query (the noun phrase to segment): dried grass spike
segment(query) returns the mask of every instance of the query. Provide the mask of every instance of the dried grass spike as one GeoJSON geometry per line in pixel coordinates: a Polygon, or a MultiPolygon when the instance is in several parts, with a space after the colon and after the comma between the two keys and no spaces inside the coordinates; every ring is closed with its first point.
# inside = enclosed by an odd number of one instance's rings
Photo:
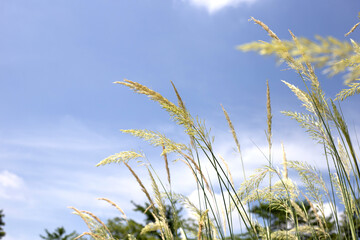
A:
{"type": "Polygon", "coordinates": [[[145,209],[146,210],[142,213],[146,214],[149,210],[150,209],[154,206],[151,204],[145,209]]]}
{"type": "Polygon", "coordinates": [[[197,239],[199,240],[203,239],[201,238],[202,234],[202,231],[205,224],[205,219],[207,218],[207,214],[209,210],[207,208],[201,215],[200,219],[199,220],[199,226],[197,235],[197,239]]]}
{"type": "Polygon", "coordinates": [[[161,230],[161,223],[158,221],[154,222],[151,222],[148,224],[141,230],[140,235],[143,234],[148,233],[146,232],[151,232],[159,230],[161,230]]]}
{"type": "Polygon", "coordinates": [[[271,142],[272,134],[272,118],[271,107],[270,90],[268,81],[268,79],[266,83],[267,85],[267,95],[266,93],[267,99],[267,127],[268,125],[267,135],[269,146],[270,149],[272,144],[271,142]]]}
{"type": "Polygon", "coordinates": [[[166,152],[166,148],[164,144],[162,147],[163,147],[163,152],[162,154],[164,158],[165,164],[165,166],[167,174],[168,181],[171,187],[171,179],[169,167],[168,160],[166,152]]]}
{"type": "Polygon", "coordinates": [[[309,111],[313,113],[317,112],[315,111],[312,103],[308,94],[301,90],[297,87],[283,80],[282,81],[296,96],[302,103],[305,108],[309,111]]]}
{"type": "Polygon", "coordinates": [[[101,161],[96,165],[96,167],[101,166],[112,163],[118,163],[127,162],[132,159],[135,159],[145,157],[141,154],[133,151],[122,151],[124,152],[117,153],[108,157],[101,161]]]}
{"type": "Polygon", "coordinates": [[[75,211],[75,213],[81,217],[87,226],[90,231],[92,228],[91,224],[88,219],[84,217],[84,213],[83,215],[82,212],[74,207],[67,207],[75,211]]]}
{"type": "Polygon", "coordinates": [[[335,100],[340,100],[342,101],[346,99],[347,97],[355,95],[360,93],[360,82],[352,82],[347,85],[349,88],[341,90],[336,96],[335,100]]]}
{"type": "Polygon", "coordinates": [[[240,158],[242,166],[244,179],[246,180],[246,176],[245,171],[244,164],[242,156],[242,154],[240,146],[237,135],[231,120],[227,112],[221,104],[221,106],[227,121],[232,134],[234,140],[238,151],[240,155],[240,158]]]}
{"type": "Polygon", "coordinates": [[[284,167],[283,173],[283,177],[287,179],[288,177],[287,162],[286,154],[285,151],[283,143],[281,143],[283,154],[283,169],[284,167]]]}
{"type": "Polygon", "coordinates": [[[94,219],[100,224],[101,224],[110,236],[112,237],[110,230],[108,228],[105,223],[100,220],[102,219],[99,219],[96,215],[89,211],[82,210],[81,212],[82,212],[89,215],[90,216],[94,219]]]}
{"type": "Polygon", "coordinates": [[[150,196],[150,195],[146,189],[142,182],[138,176],[128,164],[124,162],[125,165],[129,170],[135,178],[136,180],[139,184],[142,190],[145,194],[149,201],[151,205],[154,205],[153,201],[150,196]]]}
{"type": "MultiPolygon", "coordinates": [[[[181,154],[194,165],[194,167],[199,173],[201,177],[205,183],[206,187],[209,191],[210,192],[212,192],[209,184],[202,171],[198,165],[194,160],[194,159],[187,155],[183,153],[181,154]]],[[[193,168],[189,165],[191,164],[187,164],[191,169],[193,168]]],[[[185,160],[184,162],[186,162],[185,160]]]]}
{"type": "Polygon", "coordinates": [[[125,220],[126,219],[127,221],[127,217],[125,213],[117,204],[110,200],[106,198],[98,198],[98,200],[102,200],[107,202],[109,203],[122,213],[125,220]]]}
{"type": "Polygon", "coordinates": [[[81,238],[82,237],[86,236],[86,235],[90,236],[95,239],[104,239],[104,238],[96,234],[89,232],[85,232],[83,233],[72,240],[76,240],[81,238]]]}
{"type": "Polygon", "coordinates": [[[73,240],[76,240],[87,235],[92,236],[92,233],[88,232],[85,232],[80,235],[74,238],[73,240]]]}
{"type": "Polygon", "coordinates": [[[324,225],[323,224],[317,211],[313,204],[310,200],[306,195],[303,195],[305,198],[307,202],[308,202],[312,212],[314,213],[315,217],[319,224],[321,229],[324,231],[325,231],[324,225]]]}
{"type": "Polygon", "coordinates": [[[142,94],[147,96],[152,100],[158,102],[161,106],[164,109],[169,113],[172,119],[180,125],[183,125],[185,128],[187,133],[192,134],[193,134],[193,128],[192,130],[193,122],[191,118],[190,118],[188,113],[183,109],[177,106],[164,97],[159,93],[154,91],[147,87],[136,82],[131,81],[126,79],[125,78],[123,82],[119,81],[118,81],[114,83],[121,84],[128,87],[137,93],[142,94]]]}
{"type": "Polygon", "coordinates": [[[232,134],[238,150],[239,152],[240,154],[241,152],[240,145],[237,137],[236,132],[233,125],[227,112],[221,104],[221,106],[223,111],[226,119],[227,121],[232,134]]]}
{"type": "Polygon", "coordinates": [[[229,176],[231,183],[233,187],[235,186],[234,183],[231,172],[227,163],[224,158],[220,155],[219,156],[220,160],[221,159],[225,166],[227,170],[227,172],[229,176]]]}
{"type": "Polygon", "coordinates": [[[187,149],[186,145],[178,143],[176,143],[173,141],[169,139],[163,134],[149,130],[145,129],[144,130],[140,129],[131,129],[123,130],[122,128],[121,132],[130,134],[134,136],[142,139],[148,142],[152,145],[156,147],[159,146],[165,146],[166,147],[162,153],[162,155],[166,153],[176,152],[181,153],[183,149],[184,150],[187,149]]]}
{"type": "Polygon", "coordinates": [[[186,110],[185,104],[184,103],[173,82],[171,81],[170,81],[173,87],[178,100],[178,103],[179,107],[180,107],[184,110],[186,110]]]}
{"type": "Polygon", "coordinates": [[[257,24],[261,26],[267,33],[268,31],[269,36],[272,37],[272,38],[280,41],[280,40],[274,32],[265,24],[259,20],[255,19],[256,18],[251,17],[250,22],[251,20],[253,21],[257,24]]]}
{"type": "Polygon", "coordinates": [[[352,33],[353,31],[354,33],[354,31],[360,24],[360,22],[359,22],[353,26],[349,31],[349,32],[345,34],[345,38],[346,37],[352,33]]]}
{"type": "Polygon", "coordinates": [[[227,231],[226,224],[226,217],[225,212],[223,208],[221,208],[222,217],[223,223],[222,222],[223,226],[223,229],[225,237],[226,235],[226,229],[227,231]]]}
{"type": "Polygon", "coordinates": [[[153,192],[155,196],[155,201],[159,210],[157,213],[160,214],[160,219],[164,219],[165,223],[166,221],[166,208],[163,200],[161,194],[160,190],[149,168],[147,168],[149,176],[150,176],[151,180],[151,181],[153,192]]]}

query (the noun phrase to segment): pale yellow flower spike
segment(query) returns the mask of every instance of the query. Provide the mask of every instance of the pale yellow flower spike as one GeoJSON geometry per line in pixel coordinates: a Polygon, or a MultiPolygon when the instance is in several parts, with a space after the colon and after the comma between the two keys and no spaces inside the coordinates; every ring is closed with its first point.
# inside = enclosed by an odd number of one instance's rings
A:
{"type": "Polygon", "coordinates": [[[314,109],[312,102],[309,100],[309,96],[305,92],[301,90],[297,87],[283,80],[281,80],[296,96],[302,103],[303,105],[309,112],[313,113],[317,112],[314,109]]]}
{"type": "Polygon", "coordinates": [[[178,99],[178,103],[179,107],[183,109],[184,110],[186,110],[185,104],[184,103],[174,84],[172,81],[170,81],[172,85],[176,95],[178,99]]]}
{"type": "Polygon", "coordinates": [[[283,173],[283,177],[286,179],[288,179],[288,175],[287,164],[286,154],[285,152],[283,143],[281,143],[283,154],[283,166],[284,168],[283,173]]]}
{"type": "Polygon", "coordinates": [[[164,146],[167,148],[163,149],[162,156],[166,153],[177,152],[181,154],[182,150],[186,150],[186,145],[178,143],[176,143],[169,139],[164,135],[160,133],[154,132],[149,130],[133,129],[130,129],[126,130],[120,130],[121,132],[130,134],[134,136],[142,139],[146,141],[147,141],[154,146],[164,146]]]}
{"type": "Polygon", "coordinates": [[[89,229],[91,230],[91,225],[88,220],[88,219],[84,217],[85,216],[81,213],[82,212],[74,207],[67,207],[75,211],[75,214],[79,215],[83,220],[89,229]]]}
{"type": "Polygon", "coordinates": [[[354,31],[360,24],[360,22],[359,22],[353,26],[349,31],[349,32],[345,34],[345,38],[346,37],[353,32],[354,32],[354,31]]]}
{"type": "Polygon", "coordinates": [[[123,218],[127,220],[127,217],[125,213],[117,204],[110,200],[106,198],[98,198],[98,200],[102,200],[107,202],[113,206],[119,211],[123,214],[123,218]]]}
{"type": "Polygon", "coordinates": [[[125,162],[124,163],[124,164],[129,170],[135,178],[138,183],[140,186],[143,192],[144,192],[150,203],[150,204],[154,206],[153,200],[151,199],[150,195],[147,190],[138,176],[130,166],[125,162]]]}
{"type": "Polygon", "coordinates": [[[104,239],[104,238],[96,234],[89,232],[85,232],[75,238],[73,239],[75,240],[80,239],[80,238],[85,236],[86,235],[93,237],[95,239],[104,239]]]}
{"type": "Polygon", "coordinates": [[[272,37],[272,38],[280,41],[280,40],[274,32],[265,24],[259,20],[256,19],[252,17],[250,18],[250,22],[251,20],[255,22],[255,23],[259,25],[267,32],[268,32],[269,36],[272,37]]]}
{"type": "Polygon", "coordinates": [[[223,106],[221,105],[223,111],[227,121],[232,134],[238,151],[240,155],[240,158],[242,166],[243,172],[244,180],[246,180],[246,177],[244,165],[243,161],[242,154],[240,146],[237,135],[231,120],[227,112],[223,106]]]}
{"type": "Polygon", "coordinates": [[[207,214],[209,210],[207,208],[201,215],[199,221],[199,226],[197,235],[197,239],[199,240],[203,239],[201,238],[202,236],[202,231],[205,224],[205,220],[207,216],[207,214]]]}
{"type": "Polygon", "coordinates": [[[168,164],[168,160],[166,152],[166,148],[164,144],[163,145],[163,154],[162,154],[164,158],[166,171],[167,172],[167,176],[169,184],[171,185],[171,180],[169,166],[168,164]]]}
{"type": "Polygon", "coordinates": [[[268,126],[267,135],[269,146],[269,151],[270,151],[272,144],[271,140],[272,136],[272,118],[271,107],[270,90],[268,81],[268,79],[266,83],[267,85],[267,95],[266,93],[267,99],[267,124],[268,126]]]}
{"type": "Polygon", "coordinates": [[[146,95],[147,96],[152,100],[158,102],[162,107],[164,109],[169,113],[173,120],[179,124],[184,126],[189,134],[194,134],[192,129],[193,123],[192,119],[186,111],[180,107],[177,106],[164,97],[159,93],[147,87],[136,82],[131,81],[126,79],[125,78],[123,82],[119,81],[113,83],[120,84],[121,84],[130,88],[137,93],[146,95]]]}
{"type": "Polygon", "coordinates": [[[94,219],[100,224],[101,224],[110,236],[112,237],[112,235],[110,231],[104,222],[94,214],[92,212],[84,210],[80,211],[82,212],[89,215],[90,216],[94,219]]]}
{"type": "Polygon", "coordinates": [[[236,144],[237,148],[240,154],[241,152],[241,150],[239,142],[237,136],[236,132],[228,114],[224,107],[221,105],[223,111],[227,121],[230,129],[233,136],[233,138],[236,144]]]}
{"type": "Polygon", "coordinates": [[[234,183],[231,172],[227,163],[224,158],[220,155],[219,156],[220,160],[221,159],[225,166],[230,179],[230,181],[233,187],[235,186],[234,183]]]}
{"type": "Polygon", "coordinates": [[[96,165],[97,167],[100,166],[112,163],[118,163],[127,162],[132,159],[136,159],[144,156],[139,153],[132,151],[122,151],[124,152],[117,153],[106,158],[101,161],[96,165]]]}
{"type": "Polygon", "coordinates": [[[313,204],[307,196],[303,194],[303,195],[309,204],[312,212],[313,212],[320,226],[320,227],[323,231],[324,233],[325,231],[325,229],[321,219],[317,211],[317,210],[313,204]]]}
{"type": "Polygon", "coordinates": [[[225,212],[223,208],[221,208],[221,210],[223,221],[223,229],[225,237],[227,232],[225,231],[227,230],[226,225],[226,221],[225,212]]]}

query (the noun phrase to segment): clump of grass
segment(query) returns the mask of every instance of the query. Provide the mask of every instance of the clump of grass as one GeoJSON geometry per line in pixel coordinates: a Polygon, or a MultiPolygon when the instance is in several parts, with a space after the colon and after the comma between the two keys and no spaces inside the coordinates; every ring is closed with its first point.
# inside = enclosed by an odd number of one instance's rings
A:
{"type": "MultiPolygon", "coordinates": [[[[360,172],[356,150],[348,127],[339,107],[342,100],[360,92],[360,49],[357,43],[351,39],[351,44],[331,38],[318,38],[319,43],[303,38],[298,38],[290,31],[291,41],[283,41],[265,24],[259,20],[250,18],[268,33],[272,40],[268,42],[256,42],[238,46],[241,51],[256,51],[262,54],[272,54],[277,56],[279,60],[285,63],[298,74],[303,90],[293,84],[283,81],[304,106],[306,113],[283,111],[284,114],[296,120],[315,141],[322,145],[328,168],[328,182],[324,179],[321,172],[305,162],[288,160],[283,146],[283,171],[273,165],[272,146],[272,115],[269,83],[267,81],[267,124],[266,137],[268,148],[267,162],[251,176],[246,176],[240,146],[235,129],[227,111],[222,107],[242,163],[244,181],[237,187],[234,182],[226,160],[214,153],[213,140],[204,122],[198,118],[194,118],[187,110],[175,85],[171,82],[178,100],[178,104],[173,103],[159,93],[139,83],[128,80],[116,83],[130,88],[135,92],[146,96],[160,104],[177,124],[183,127],[189,138],[189,144],[177,143],[167,138],[164,134],[148,130],[131,129],[122,131],[144,140],[155,147],[160,147],[164,159],[169,187],[165,186],[150,163],[146,164],[152,185],[152,192],[145,188],[144,184],[131,166],[130,160],[143,157],[139,152],[127,151],[112,155],[100,162],[97,166],[109,164],[124,164],[135,178],[150,203],[149,210],[156,221],[147,225],[141,232],[158,231],[162,239],[180,239],[179,235],[171,231],[165,213],[165,201],[172,203],[177,201],[190,208],[198,220],[198,231],[191,233],[186,233],[179,222],[176,228],[182,234],[181,239],[188,239],[188,235],[198,239],[239,239],[239,234],[235,232],[234,228],[246,228],[247,239],[330,239],[335,236],[340,239],[357,239],[360,208],[358,199],[359,193],[360,172]],[[174,192],[171,188],[170,169],[167,154],[176,154],[181,163],[193,173],[197,186],[199,199],[196,205],[185,196],[174,192]],[[326,66],[331,75],[346,71],[345,83],[349,87],[341,91],[334,100],[325,96],[312,64],[318,67],[326,66]],[[268,206],[268,216],[277,211],[283,212],[286,227],[275,230],[270,217],[262,221],[249,211],[253,206],[268,206]],[[335,228],[330,228],[324,207],[325,203],[330,204],[332,218],[335,223],[335,228]],[[216,177],[216,181],[212,183],[206,175],[205,162],[210,165],[216,177]],[[338,212],[339,201],[344,205],[345,223],[341,222],[338,212]],[[304,187],[300,189],[288,170],[298,174],[304,187]],[[240,219],[241,226],[235,226],[234,218],[240,219]],[[215,191],[215,187],[221,191],[215,191]]],[[[94,214],[73,208],[89,227],[90,232],[82,233],[96,239],[113,239],[106,226],[94,214]]],[[[124,212],[114,203],[107,199],[102,199],[114,206],[126,217],[124,212]]],[[[358,24],[349,31],[348,35],[357,28],[358,24]]],[[[130,234],[128,239],[136,239],[130,234]]],[[[174,219],[179,219],[175,214],[174,219]]]]}

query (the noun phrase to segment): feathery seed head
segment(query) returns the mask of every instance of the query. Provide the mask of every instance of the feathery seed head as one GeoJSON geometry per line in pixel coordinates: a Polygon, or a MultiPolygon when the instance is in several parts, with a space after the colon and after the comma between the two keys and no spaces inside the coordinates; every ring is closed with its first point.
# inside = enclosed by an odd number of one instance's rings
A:
{"type": "Polygon", "coordinates": [[[270,94],[270,90],[268,80],[267,81],[267,95],[266,93],[267,99],[267,124],[268,128],[267,131],[267,135],[269,146],[270,147],[271,147],[272,129],[272,120],[271,105],[270,94]]]}
{"type": "Polygon", "coordinates": [[[125,85],[137,93],[142,94],[147,96],[152,100],[158,102],[162,107],[164,109],[169,113],[171,117],[177,124],[185,126],[185,130],[188,134],[192,135],[194,134],[193,125],[193,121],[189,113],[184,109],[175,105],[175,104],[171,102],[160,94],[141,84],[126,79],[122,82],[118,81],[114,83],[125,85]]]}
{"type": "Polygon", "coordinates": [[[124,151],[110,156],[99,162],[96,166],[101,166],[112,163],[118,163],[127,162],[132,159],[136,159],[141,157],[145,157],[141,154],[133,151],[124,151]]]}
{"type": "Polygon", "coordinates": [[[251,16],[250,21],[254,21],[255,23],[259,25],[267,32],[268,32],[269,36],[273,38],[273,39],[280,40],[274,32],[265,24],[259,20],[256,19],[252,17],[251,16]]]}
{"type": "Polygon", "coordinates": [[[150,195],[140,179],[133,169],[132,169],[125,161],[124,164],[129,170],[135,178],[138,183],[148,199],[151,205],[154,205],[152,198],[151,199],[150,195]]]}
{"type": "Polygon", "coordinates": [[[360,22],[356,23],[348,32],[348,33],[345,34],[345,38],[346,37],[351,34],[351,33],[355,31],[355,30],[360,24],[360,22]]]}
{"type": "Polygon", "coordinates": [[[166,152],[166,148],[164,144],[163,145],[163,150],[162,154],[164,158],[166,171],[167,173],[168,183],[171,185],[170,171],[169,168],[168,160],[166,152]]]}
{"type": "Polygon", "coordinates": [[[287,179],[288,177],[287,162],[286,155],[283,143],[281,143],[283,154],[283,169],[284,167],[283,173],[283,177],[287,179]]]}
{"type": "Polygon", "coordinates": [[[124,211],[115,203],[109,199],[105,198],[98,198],[98,200],[102,200],[107,202],[113,206],[123,214],[123,218],[127,220],[127,217],[124,211]]]}
{"type": "Polygon", "coordinates": [[[148,130],[133,129],[129,129],[127,130],[120,130],[121,132],[130,134],[134,136],[142,139],[149,142],[152,145],[158,147],[156,146],[164,147],[161,155],[168,153],[174,152],[181,153],[182,151],[187,149],[186,145],[178,143],[176,143],[169,139],[164,135],[163,134],[148,130]]]}

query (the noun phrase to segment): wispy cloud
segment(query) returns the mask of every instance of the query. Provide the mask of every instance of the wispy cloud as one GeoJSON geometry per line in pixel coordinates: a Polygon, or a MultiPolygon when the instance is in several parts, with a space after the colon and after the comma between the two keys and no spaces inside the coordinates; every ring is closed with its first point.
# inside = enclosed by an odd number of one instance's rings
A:
{"type": "Polygon", "coordinates": [[[59,150],[68,151],[95,150],[104,149],[114,145],[111,140],[91,129],[79,120],[71,116],[63,116],[54,123],[52,124],[48,124],[42,123],[46,126],[37,125],[39,126],[32,126],[32,130],[26,129],[27,130],[21,129],[17,131],[13,131],[4,137],[0,138],[0,144],[7,146],[16,146],[22,149],[26,148],[31,149],[47,149],[52,151],[59,150]]]}
{"type": "Polygon", "coordinates": [[[229,7],[236,7],[240,5],[241,4],[246,3],[248,4],[253,3],[258,0],[184,0],[195,6],[200,7],[206,8],[210,14],[214,13],[222,9],[229,7]]]}

